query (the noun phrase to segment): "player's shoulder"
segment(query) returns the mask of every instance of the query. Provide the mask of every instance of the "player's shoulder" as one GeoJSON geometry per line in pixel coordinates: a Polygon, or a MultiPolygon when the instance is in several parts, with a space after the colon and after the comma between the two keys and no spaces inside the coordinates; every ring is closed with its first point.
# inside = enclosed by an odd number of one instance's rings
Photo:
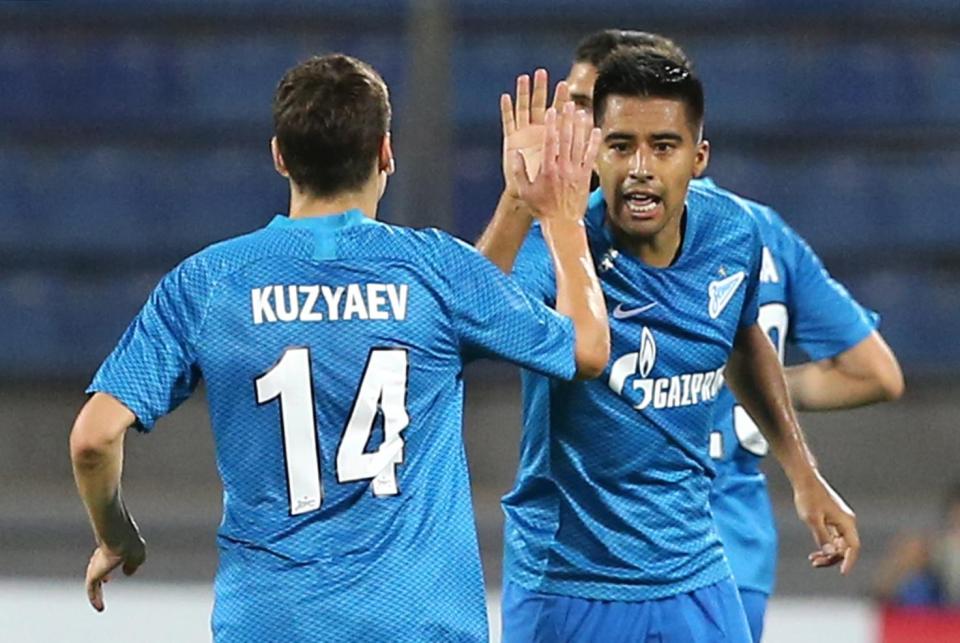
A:
{"type": "Polygon", "coordinates": [[[780,246],[787,241],[792,241],[797,235],[783,219],[781,215],[770,205],[745,197],[725,188],[720,187],[710,179],[696,179],[691,182],[691,191],[717,207],[720,211],[730,213],[734,216],[745,215],[754,222],[765,244],[769,246],[780,246]]]}
{"type": "Polygon", "coordinates": [[[283,231],[267,227],[216,242],[204,248],[183,260],[174,270],[182,275],[211,282],[237,271],[250,264],[270,257],[295,255],[299,253],[308,253],[310,248],[309,239],[296,236],[283,231]]]}
{"type": "Polygon", "coordinates": [[[692,234],[707,243],[725,244],[730,243],[740,243],[752,238],[754,243],[763,238],[760,223],[752,213],[749,205],[746,200],[731,192],[717,188],[712,182],[692,181],[689,187],[687,197],[687,205],[693,227],[692,234]]]}

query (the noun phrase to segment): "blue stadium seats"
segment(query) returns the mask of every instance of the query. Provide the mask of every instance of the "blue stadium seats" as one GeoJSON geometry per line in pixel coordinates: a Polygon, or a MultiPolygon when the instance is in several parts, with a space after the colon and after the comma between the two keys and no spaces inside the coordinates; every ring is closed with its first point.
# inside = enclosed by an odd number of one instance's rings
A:
{"type": "Polygon", "coordinates": [[[0,215],[6,223],[6,234],[0,236],[0,254],[15,255],[30,252],[24,262],[55,263],[65,260],[117,260],[144,262],[181,258],[208,243],[261,226],[275,213],[286,210],[286,188],[284,180],[274,173],[265,139],[244,148],[154,150],[147,153],[136,147],[95,147],[69,151],[14,149],[0,150],[0,167],[10,179],[0,186],[0,215]]]}
{"type": "Polygon", "coordinates": [[[391,86],[394,102],[402,101],[405,58],[403,41],[399,34],[352,36],[334,33],[310,37],[296,34],[250,35],[219,34],[215,36],[175,38],[162,34],[91,33],[66,39],[34,34],[5,34],[0,49],[0,86],[18,88],[0,100],[0,121],[20,127],[66,129],[80,126],[105,128],[104,134],[115,134],[118,127],[136,132],[153,131],[194,134],[191,128],[269,127],[270,103],[278,80],[285,70],[313,54],[340,51],[365,59],[377,68],[391,86]]]}

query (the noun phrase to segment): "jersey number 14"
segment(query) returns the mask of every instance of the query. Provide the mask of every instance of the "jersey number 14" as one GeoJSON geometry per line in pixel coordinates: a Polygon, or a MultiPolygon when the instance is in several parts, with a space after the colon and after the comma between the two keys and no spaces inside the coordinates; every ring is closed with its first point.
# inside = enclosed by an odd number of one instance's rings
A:
{"type": "MultiPolygon", "coordinates": [[[[407,351],[403,349],[377,349],[370,351],[336,455],[336,476],[339,483],[372,480],[372,492],[377,496],[395,495],[399,492],[396,477],[396,465],[402,464],[404,443],[401,433],[409,423],[406,407],[407,373],[407,351]],[[376,451],[366,452],[378,413],[382,414],[384,439],[376,451]]],[[[255,380],[257,403],[263,405],[278,399],[291,515],[297,515],[320,509],[323,497],[315,409],[314,388],[309,349],[304,347],[287,348],[277,364],[255,380]]]]}

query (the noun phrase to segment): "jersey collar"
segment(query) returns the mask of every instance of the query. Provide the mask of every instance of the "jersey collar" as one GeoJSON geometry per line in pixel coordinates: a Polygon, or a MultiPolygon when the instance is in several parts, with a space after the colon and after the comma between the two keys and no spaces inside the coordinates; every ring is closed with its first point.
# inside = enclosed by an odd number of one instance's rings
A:
{"type": "Polygon", "coordinates": [[[282,214],[277,214],[269,224],[267,228],[292,229],[305,229],[323,233],[327,233],[354,226],[377,222],[368,217],[359,209],[352,209],[342,213],[329,215],[292,219],[282,214]]]}

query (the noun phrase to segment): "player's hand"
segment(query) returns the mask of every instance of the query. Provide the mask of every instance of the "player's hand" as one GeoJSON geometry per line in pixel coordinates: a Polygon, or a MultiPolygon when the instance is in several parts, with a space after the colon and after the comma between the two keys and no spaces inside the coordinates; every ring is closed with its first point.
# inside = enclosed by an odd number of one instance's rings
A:
{"type": "Polygon", "coordinates": [[[520,152],[514,150],[515,160],[513,171],[520,199],[530,208],[534,216],[541,219],[581,221],[585,213],[589,192],[591,172],[600,145],[600,129],[592,127],[592,122],[585,112],[577,112],[573,103],[567,101],[560,115],[553,107],[547,110],[544,121],[544,146],[542,163],[534,179],[528,178],[529,171],[520,152]]]}
{"type": "Polygon", "coordinates": [[[128,576],[133,574],[145,560],[146,556],[145,542],[138,533],[133,532],[121,549],[113,550],[100,543],[92,554],[87,567],[85,580],[87,596],[90,603],[98,612],[102,612],[105,607],[103,596],[102,585],[110,580],[110,574],[118,567],[122,568],[123,574],[128,576]]]}
{"type": "MultiPolygon", "coordinates": [[[[526,164],[527,178],[532,181],[538,173],[541,163],[545,129],[545,118],[547,107],[548,75],[545,69],[536,69],[533,78],[533,92],[531,98],[530,77],[525,74],[518,77],[516,83],[516,105],[514,105],[509,94],[502,94],[500,102],[503,137],[503,169],[507,193],[514,198],[519,198],[519,188],[514,179],[515,169],[515,153],[519,152],[526,164]]],[[[561,81],[555,89],[553,107],[559,110],[569,101],[569,90],[565,81],[561,81]]]]}
{"type": "Polygon", "coordinates": [[[798,515],[808,526],[819,549],[807,556],[814,568],[828,567],[841,563],[841,574],[846,574],[852,570],[859,556],[860,542],[854,512],[820,475],[815,470],[809,480],[794,487],[794,497],[798,515]]]}

